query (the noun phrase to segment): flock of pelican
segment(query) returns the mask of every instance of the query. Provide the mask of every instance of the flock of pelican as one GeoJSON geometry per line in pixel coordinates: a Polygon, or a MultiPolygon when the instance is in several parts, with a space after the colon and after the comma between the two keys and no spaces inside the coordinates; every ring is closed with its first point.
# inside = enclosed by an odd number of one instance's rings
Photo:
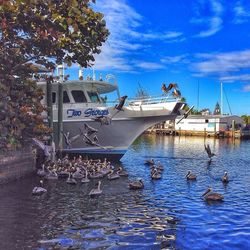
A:
{"type": "MultiPolygon", "coordinates": [[[[150,160],[147,160],[146,159],[145,164],[150,166],[151,168],[151,178],[154,179],[161,179],[161,174],[163,170],[163,166],[162,166],[159,161],[156,165],[154,159],[151,158],[150,160]]],[[[210,186],[202,196],[206,201],[223,201],[224,198],[221,194],[217,193],[212,193],[212,189],[210,186]]],[[[212,160],[212,157],[216,155],[215,154],[211,152],[211,150],[209,144],[203,146],[205,146],[205,151],[207,152],[209,159],[208,163],[211,164],[212,160]]],[[[189,170],[186,175],[185,177],[187,181],[196,181],[198,177],[189,170]]],[[[226,171],[220,180],[225,184],[227,184],[229,181],[228,173],[226,171]]]]}
{"type": "MultiPolygon", "coordinates": [[[[88,183],[92,179],[99,179],[96,187],[90,191],[89,196],[92,197],[102,194],[101,185],[101,178],[107,177],[108,180],[115,180],[121,177],[128,177],[128,173],[121,167],[115,170],[114,166],[109,162],[105,158],[103,162],[100,160],[83,160],[81,155],[70,160],[67,154],[63,159],[59,159],[56,161],[49,161],[42,165],[42,168],[37,170],[37,175],[45,179],[50,180],[56,180],[59,178],[66,178],[66,183],[68,184],[75,185],[79,182],[84,183],[88,183]]],[[[162,173],[164,169],[163,165],[162,165],[159,160],[156,164],[154,160],[155,159],[145,160],[145,164],[150,166],[151,172],[151,180],[157,180],[162,178],[162,173]]],[[[221,194],[217,193],[212,193],[212,189],[210,186],[202,196],[206,201],[221,201],[225,198],[221,194]]],[[[144,188],[144,184],[142,179],[138,179],[129,183],[129,189],[135,190],[144,188]]],[[[34,187],[32,194],[36,195],[40,195],[48,191],[42,186],[44,185],[43,180],[40,180],[40,186],[34,187]]],[[[189,170],[185,177],[187,181],[196,181],[198,177],[189,170]]],[[[210,146],[207,144],[205,148],[209,158],[209,164],[211,164],[212,158],[215,154],[211,152],[210,146]]],[[[221,180],[226,185],[229,181],[228,173],[226,171],[221,179],[221,180]]]]}
{"type": "MultiPolygon", "coordinates": [[[[120,166],[117,170],[110,162],[104,159],[103,163],[100,159],[98,160],[83,160],[81,155],[70,160],[67,154],[63,159],[59,159],[55,161],[49,161],[42,165],[42,167],[37,171],[37,175],[42,178],[46,180],[50,180],[65,179],[67,184],[75,185],[78,183],[87,183],[94,179],[98,179],[97,187],[91,190],[89,194],[90,197],[98,196],[102,193],[101,186],[101,179],[105,177],[110,181],[118,179],[121,177],[128,177],[128,173],[120,166]]],[[[44,181],[40,179],[40,185],[33,188],[32,195],[40,195],[48,191],[44,188],[44,181]]],[[[133,181],[129,183],[129,189],[138,189],[142,188],[143,184],[140,180],[138,181],[133,181]]]]}

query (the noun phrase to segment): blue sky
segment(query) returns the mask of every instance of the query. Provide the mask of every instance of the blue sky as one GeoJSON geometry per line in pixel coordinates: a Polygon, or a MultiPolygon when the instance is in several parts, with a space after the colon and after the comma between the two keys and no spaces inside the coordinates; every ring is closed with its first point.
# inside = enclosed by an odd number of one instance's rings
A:
{"type": "MultiPolygon", "coordinates": [[[[96,56],[95,70],[105,75],[107,72],[115,74],[118,80],[121,94],[131,97],[135,95],[139,83],[145,88],[150,95],[161,94],[161,83],[177,82],[183,95],[189,104],[197,107],[198,99],[198,83],[200,92],[199,97],[199,109],[206,108],[213,110],[216,102],[220,100],[220,81],[222,81],[232,112],[239,115],[250,113],[250,1],[236,0],[237,1],[217,0],[157,0],[153,1],[137,0],[97,0],[94,8],[104,13],[107,26],[111,33],[108,40],[102,49],[102,53],[96,56]]],[[[224,112],[229,113],[228,104],[224,95],[224,112]]]]}

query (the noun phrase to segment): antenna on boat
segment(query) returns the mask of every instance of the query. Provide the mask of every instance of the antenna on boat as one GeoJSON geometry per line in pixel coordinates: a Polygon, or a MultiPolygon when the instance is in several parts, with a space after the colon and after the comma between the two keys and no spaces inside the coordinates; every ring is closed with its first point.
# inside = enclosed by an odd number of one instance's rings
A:
{"type": "Polygon", "coordinates": [[[64,77],[64,65],[62,64],[60,65],[58,65],[57,68],[57,74],[59,77],[60,81],[63,81],[64,77]]]}
{"type": "Polygon", "coordinates": [[[82,68],[79,64],[79,72],[78,77],[79,75],[79,80],[83,80],[83,73],[82,68]]]}

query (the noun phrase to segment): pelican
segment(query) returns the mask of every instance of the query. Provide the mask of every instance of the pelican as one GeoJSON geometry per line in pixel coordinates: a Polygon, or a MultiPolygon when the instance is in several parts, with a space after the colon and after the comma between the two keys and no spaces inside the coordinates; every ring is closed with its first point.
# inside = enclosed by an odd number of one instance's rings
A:
{"type": "Polygon", "coordinates": [[[192,174],[190,170],[189,170],[187,174],[186,175],[186,179],[189,180],[193,181],[196,180],[196,175],[192,174]]]}
{"type": "Polygon", "coordinates": [[[83,183],[87,183],[91,180],[88,179],[88,172],[86,168],[85,172],[85,176],[86,177],[82,178],[81,182],[83,183]]]}
{"type": "Polygon", "coordinates": [[[216,193],[210,193],[212,192],[212,188],[209,187],[207,190],[202,196],[206,201],[221,201],[225,198],[220,194],[216,193]]]}
{"type": "Polygon", "coordinates": [[[144,184],[142,180],[140,178],[138,181],[134,181],[129,183],[129,188],[135,190],[139,189],[143,189],[144,188],[144,184]]]}
{"type": "Polygon", "coordinates": [[[120,178],[120,177],[118,173],[114,173],[114,170],[111,170],[109,174],[108,173],[107,178],[110,180],[114,180],[120,178]]]}
{"type": "Polygon", "coordinates": [[[223,177],[222,178],[222,182],[224,183],[228,183],[229,181],[228,174],[229,173],[225,172],[223,177]]]}
{"type": "Polygon", "coordinates": [[[70,173],[68,179],[67,178],[66,183],[73,185],[76,185],[77,183],[77,181],[73,178],[72,177],[72,173],[70,173]]]}
{"type": "Polygon", "coordinates": [[[44,188],[43,187],[43,182],[41,179],[40,182],[41,185],[37,187],[37,186],[33,188],[32,193],[34,195],[41,195],[46,192],[48,191],[44,188]]]}
{"type": "Polygon", "coordinates": [[[46,175],[45,166],[46,165],[42,164],[42,169],[38,169],[37,171],[37,175],[41,177],[44,177],[46,175]]]}
{"type": "Polygon", "coordinates": [[[123,168],[121,167],[119,167],[117,173],[117,175],[118,173],[120,177],[121,176],[128,177],[128,175],[127,171],[123,170],[123,168]]]}
{"type": "Polygon", "coordinates": [[[101,188],[100,190],[101,182],[102,181],[98,181],[98,185],[97,188],[92,189],[89,194],[90,197],[92,197],[100,195],[102,192],[101,188]]]}
{"type": "Polygon", "coordinates": [[[143,164],[150,165],[154,165],[155,163],[153,158],[149,159],[151,160],[145,160],[145,163],[143,164]]]}
{"type": "Polygon", "coordinates": [[[209,144],[206,145],[208,146],[204,145],[204,146],[209,158],[210,158],[210,161],[212,157],[216,155],[215,154],[211,152],[211,150],[209,144]]]}
{"type": "Polygon", "coordinates": [[[76,169],[76,173],[75,171],[72,176],[74,179],[81,179],[85,176],[84,175],[80,173],[80,169],[78,166],[76,169]]]}
{"type": "Polygon", "coordinates": [[[58,178],[58,176],[54,168],[51,172],[50,170],[49,173],[44,177],[48,180],[57,180],[58,178]]]}
{"type": "Polygon", "coordinates": [[[161,179],[161,174],[156,170],[158,169],[153,169],[151,174],[151,178],[156,180],[161,179]]]}

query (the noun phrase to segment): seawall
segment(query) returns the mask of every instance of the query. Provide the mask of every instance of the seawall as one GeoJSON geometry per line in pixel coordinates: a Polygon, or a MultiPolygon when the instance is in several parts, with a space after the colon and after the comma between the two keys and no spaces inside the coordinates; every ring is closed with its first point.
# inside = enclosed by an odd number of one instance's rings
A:
{"type": "Polygon", "coordinates": [[[0,154],[0,184],[4,184],[13,181],[17,179],[22,178],[35,173],[36,167],[36,157],[31,147],[25,147],[23,149],[0,154]]]}

